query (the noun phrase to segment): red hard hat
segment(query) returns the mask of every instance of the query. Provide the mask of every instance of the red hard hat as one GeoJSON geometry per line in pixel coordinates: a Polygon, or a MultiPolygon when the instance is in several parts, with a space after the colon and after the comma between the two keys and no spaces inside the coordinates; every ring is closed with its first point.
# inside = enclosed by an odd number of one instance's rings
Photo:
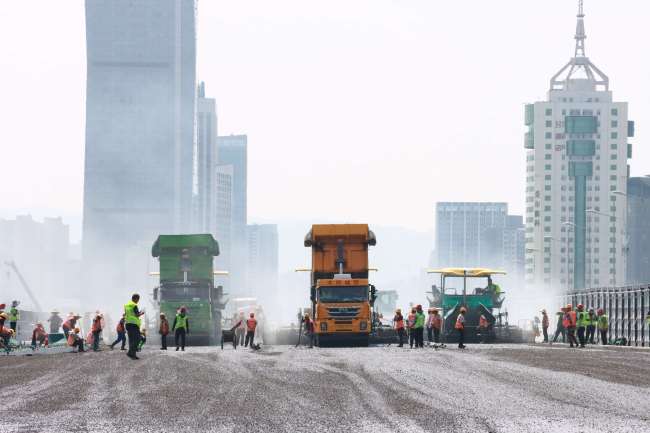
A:
{"type": "Polygon", "coordinates": [[[604,310],[603,308],[599,308],[597,311],[598,314],[600,315],[604,314],[604,310]]]}
{"type": "Polygon", "coordinates": [[[577,309],[581,310],[584,309],[584,305],[582,304],[578,304],[577,307],[577,309]]]}

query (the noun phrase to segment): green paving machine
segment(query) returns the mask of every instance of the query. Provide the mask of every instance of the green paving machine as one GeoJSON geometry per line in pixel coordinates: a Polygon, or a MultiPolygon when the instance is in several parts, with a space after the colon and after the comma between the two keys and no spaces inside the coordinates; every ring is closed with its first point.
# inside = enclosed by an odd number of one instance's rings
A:
{"type": "Polygon", "coordinates": [[[435,307],[442,311],[443,325],[442,335],[447,343],[457,341],[458,337],[454,327],[458,315],[462,307],[466,307],[465,337],[466,341],[474,341],[495,342],[503,333],[504,327],[508,330],[507,313],[500,312],[504,299],[504,293],[499,285],[492,280],[493,275],[504,275],[506,272],[482,268],[443,268],[445,269],[430,270],[426,272],[440,274],[440,286],[433,285],[429,301],[430,307],[435,307]],[[489,325],[482,335],[479,329],[479,320],[482,314],[486,318],[489,325]],[[507,318],[504,325],[503,317],[507,318]]]}
{"type": "Polygon", "coordinates": [[[214,271],[213,260],[219,253],[219,245],[211,234],[188,234],[186,235],[160,235],[152,247],[152,256],[159,259],[160,269],[160,285],[154,289],[153,299],[160,312],[165,313],[171,326],[177,312],[181,307],[185,307],[189,317],[190,331],[187,343],[195,345],[215,344],[220,340],[221,332],[222,312],[225,307],[223,287],[214,285],[214,276],[221,273],[214,271]]]}

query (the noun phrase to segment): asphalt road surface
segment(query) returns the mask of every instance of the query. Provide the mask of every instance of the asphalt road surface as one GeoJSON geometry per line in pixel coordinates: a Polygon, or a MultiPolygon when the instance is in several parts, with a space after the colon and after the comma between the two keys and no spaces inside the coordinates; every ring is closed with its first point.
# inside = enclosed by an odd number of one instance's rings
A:
{"type": "Polygon", "coordinates": [[[650,432],[650,351],[625,348],[571,350],[564,346],[472,346],[464,352],[453,348],[435,351],[431,349],[410,350],[393,347],[309,349],[284,346],[266,347],[259,352],[201,347],[181,352],[146,349],[138,362],[127,359],[123,352],[39,354],[35,356],[0,356],[0,432],[312,432],[412,432],[599,432],[650,432]]]}

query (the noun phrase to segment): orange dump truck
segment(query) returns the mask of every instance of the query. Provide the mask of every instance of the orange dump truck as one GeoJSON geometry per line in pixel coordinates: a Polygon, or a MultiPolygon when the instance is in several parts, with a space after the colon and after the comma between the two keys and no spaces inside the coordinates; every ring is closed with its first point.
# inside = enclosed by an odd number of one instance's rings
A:
{"type": "Polygon", "coordinates": [[[375,235],[366,224],[334,224],[332,225],[314,225],[305,238],[304,245],[312,249],[311,286],[311,297],[317,343],[322,346],[329,344],[354,344],[367,345],[372,327],[372,308],[376,295],[375,287],[368,282],[368,247],[376,244],[375,235]]]}

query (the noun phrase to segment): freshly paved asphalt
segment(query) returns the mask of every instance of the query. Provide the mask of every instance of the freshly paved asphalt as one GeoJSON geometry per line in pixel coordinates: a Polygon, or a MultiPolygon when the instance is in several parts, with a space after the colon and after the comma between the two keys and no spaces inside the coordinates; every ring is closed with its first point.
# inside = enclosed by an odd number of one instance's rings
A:
{"type": "Polygon", "coordinates": [[[266,347],[258,352],[204,347],[188,348],[186,352],[160,351],[150,347],[143,352],[139,361],[130,361],[120,350],[95,353],[41,353],[34,356],[0,356],[0,432],[311,432],[569,432],[650,432],[650,351],[621,348],[575,350],[562,346],[493,345],[472,347],[464,352],[454,348],[409,350],[392,347],[308,349],[285,346],[266,347]]]}

